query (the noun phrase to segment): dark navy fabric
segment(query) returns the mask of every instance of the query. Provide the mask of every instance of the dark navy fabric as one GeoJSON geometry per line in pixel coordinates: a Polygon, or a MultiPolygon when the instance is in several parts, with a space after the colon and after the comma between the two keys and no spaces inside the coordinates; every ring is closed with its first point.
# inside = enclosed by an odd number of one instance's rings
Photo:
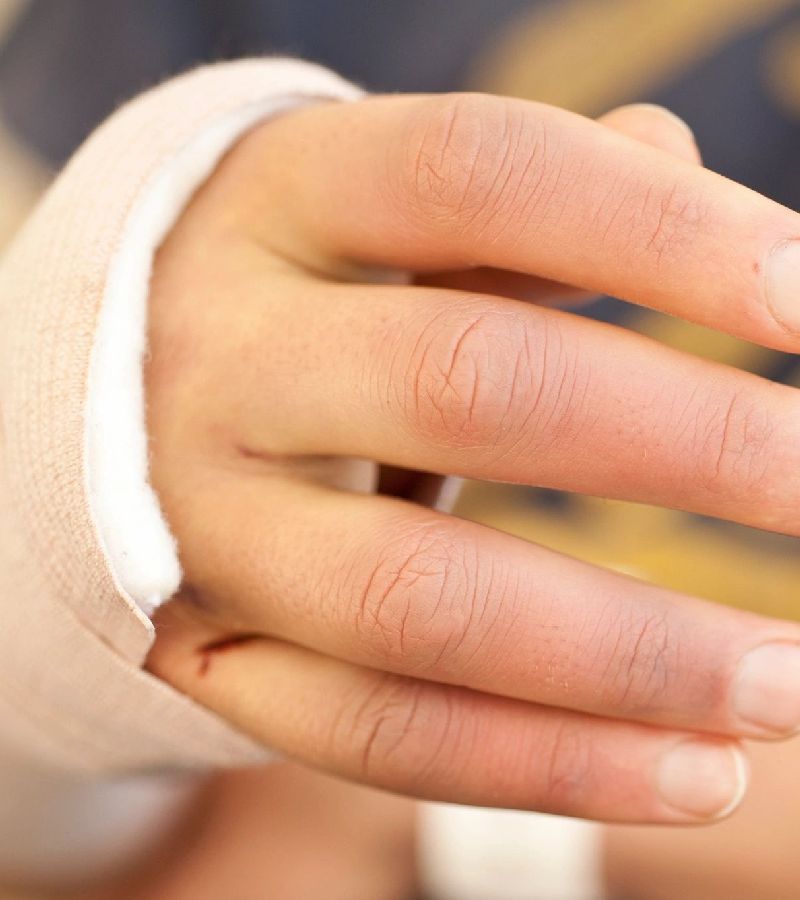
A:
{"type": "MultiPolygon", "coordinates": [[[[67,0],[32,0],[0,55],[0,106],[6,119],[52,163],[62,163],[92,128],[122,101],[167,76],[204,61],[263,53],[291,54],[324,63],[373,91],[438,91],[459,88],[478,54],[521,14],[535,8],[560,6],[559,0],[407,0],[395,3],[378,0],[67,0]]],[[[696,131],[708,166],[793,206],[800,206],[800,123],[783,117],[763,83],[763,53],[767,41],[789,25],[800,23],[800,10],[792,6],[688,69],[642,99],[665,103],[687,119],[696,131]]]]}
{"type": "Polygon", "coordinates": [[[167,76],[204,61],[267,53],[290,54],[323,63],[370,89],[384,91],[439,91],[458,87],[466,67],[494,31],[510,17],[531,5],[525,0],[404,0],[401,4],[363,0],[79,0],[35,0],[23,16],[0,58],[0,101],[6,118],[53,163],[63,162],[91,128],[123,100],[167,76]]]}

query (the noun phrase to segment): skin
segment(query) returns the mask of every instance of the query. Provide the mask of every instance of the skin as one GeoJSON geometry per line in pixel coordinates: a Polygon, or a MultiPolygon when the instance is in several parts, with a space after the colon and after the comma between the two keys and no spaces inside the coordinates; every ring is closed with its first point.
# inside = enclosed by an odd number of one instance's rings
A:
{"type": "Polygon", "coordinates": [[[536,810],[623,822],[690,823],[717,817],[725,804],[690,811],[665,802],[656,774],[666,754],[688,740],[731,749],[742,739],[787,736],[737,717],[731,701],[738,665],[747,652],[763,645],[800,643],[798,626],[719,607],[585,564],[415,503],[408,476],[404,497],[375,492],[380,472],[421,472],[533,484],[686,509],[758,527],[799,534],[800,411],[794,390],[660,346],[647,338],[553,307],[566,297],[605,292],[783,350],[797,351],[800,340],[770,308],[765,270],[774,248],[800,234],[800,216],[701,168],[688,132],[662,112],[648,108],[622,109],[599,123],[535,103],[478,95],[376,97],[356,104],[310,106],[257,128],[235,147],[190,205],[158,254],[151,295],[150,352],[146,376],[153,482],[179,545],[186,580],[179,596],[160,611],[149,669],[271,748],[323,771],[416,797],[536,810]]]}

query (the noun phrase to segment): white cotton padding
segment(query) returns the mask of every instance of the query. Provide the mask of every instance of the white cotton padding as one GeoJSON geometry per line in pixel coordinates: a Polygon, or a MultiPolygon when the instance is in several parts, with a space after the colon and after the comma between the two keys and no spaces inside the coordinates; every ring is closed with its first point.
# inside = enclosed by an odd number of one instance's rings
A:
{"type": "Polygon", "coordinates": [[[129,218],[119,252],[110,264],[90,365],[86,418],[86,478],[89,503],[96,530],[117,587],[148,616],[177,590],[182,578],[176,545],[148,479],[148,441],[146,432],[143,364],[147,338],[147,312],[149,285],[155,253],[191,198],[233,143],[257,122],[303,102],[296,98],[272,98],[239,110],[211,126],[165,164],[155,179],[144,189],[129,218]]]}

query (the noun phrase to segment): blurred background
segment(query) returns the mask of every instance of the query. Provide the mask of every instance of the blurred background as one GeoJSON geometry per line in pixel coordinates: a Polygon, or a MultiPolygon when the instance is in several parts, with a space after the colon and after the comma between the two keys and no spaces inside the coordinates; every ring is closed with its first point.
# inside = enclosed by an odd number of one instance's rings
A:
{"type": "MultiPolygon", "coordinates": [[[[800,205],[800,4],[795,0],[406,0],[397,3],[349,0],[0,0],[0,242],[6,241],[49,178],[91,130],[122,101],[166,77],[201,62],[255,54],[291,54],[324,63],[374,91],[435,91],[469,88],[533,98],[594,116],[620,104],[640,100],[665,104],[693,127],[707,166],[797,209],[800,205]]],[[[616,567],[688,592],[782,616],[800,617],[800,559],[791,540],[675,512],[525,488],[469,485],[460,513],[593,561],[616,567]]],[[[793,358],[608,299],[588,307],[586,314],[620,322],[676,346],[800,386],[800,369],[793,358]]]]}

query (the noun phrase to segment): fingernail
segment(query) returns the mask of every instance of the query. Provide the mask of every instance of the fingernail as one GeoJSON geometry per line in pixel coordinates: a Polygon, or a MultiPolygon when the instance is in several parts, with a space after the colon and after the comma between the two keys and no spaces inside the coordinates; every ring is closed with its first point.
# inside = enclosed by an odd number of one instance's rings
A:
{"type": "Polygon", "coordinates": [[[748,769],[746,760],[741,750],[732,745],[716,744],[709,741],[687,741],[672,748],[662,760],[658,776],[658,788],[663,802],[682,815],[697,820],[711,821],[727,816],[739,805],[745,794],[748,782],[748,769]]]}
{"type": "Polygon", "coordinates": [[[776,246],[770,255],[767,263],[766,280],[767,301],[774,317],[784,328],[792,332],[800,332],[800,241],[786,241],[776,246]]]}
{"type": "Polygon", "coordinates": [[[744,656],[740,664],[733,686],[733,708],[737,717],[761,735],[788,736],[800,731],[800,646],[788,643],[775,643],[760,646],[744,656]]]}

